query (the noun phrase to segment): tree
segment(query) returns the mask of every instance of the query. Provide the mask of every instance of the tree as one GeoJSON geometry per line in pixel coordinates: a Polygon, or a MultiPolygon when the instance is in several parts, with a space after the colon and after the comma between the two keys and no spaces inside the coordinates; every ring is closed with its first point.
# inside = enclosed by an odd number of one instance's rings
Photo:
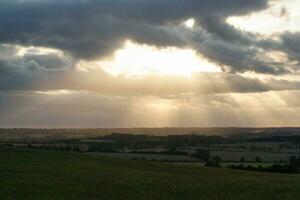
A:
{"type": "Polygon", "coordinates": [[[221,167],[220,160],[221,162],[221,157],[217,155],[216,155],[214,156],[210,159],[211,160],[206,161],[205,166],[210,167],[221,167]]]}
{"type": "Polygon", "coordinates": [[[245,162],[245,157],[241,157],[240,162],[245,162]]]}
{"type": "Polygon", "coordinates": [[[210,158],[210,150],[208,149],[197,149],[195,154],[193,154],[193,156],[203,161],[207,162],[210,158]]]}
{"type": "Polygon", "coordinates": [[[261,162],[261,158],[258,156],[256,156],[255,159],[256,162],[259,163],[261,162]]]}
{"type": "Polygon", "coordinates": [[[219,163],[221,161],[221,157],[217,155],[215,155],[212,157],[212,161],[216,162],[214,163],[219,163]]]}

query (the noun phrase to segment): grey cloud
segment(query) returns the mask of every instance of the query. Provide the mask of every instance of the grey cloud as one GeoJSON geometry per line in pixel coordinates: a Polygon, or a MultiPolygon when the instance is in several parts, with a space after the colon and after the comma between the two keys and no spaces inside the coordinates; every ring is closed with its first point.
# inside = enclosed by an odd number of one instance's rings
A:
{"type": "Polygon", "coordinates": [[[38,52],[34,52],[30,53],[30,50],[22,57],[18,59],[23,61],[22,62],[26,63],[30,62],[34,62],[40,66],[41,67],[48,69],[71,68],[76,64],[77,60],[69,56],[69,55],[57,53],[45,53],[41,54],[38,52]]]}
{"type": "MultiPolygon", "coordinates": [[[[145,111],[142,102],[147,98],[163,98],[175,103],[177,112],[171,116],[178,119],[170,119],[172,125],[194,126],[205,125],[248,125],[252,121],[261,120],[263,125],[269,124],[274,125],[273,120],[282,120],[273,116],[276,109],[265,92],[273,91],[286,103],[286,107],[280,104],[280,109],[297,108],[296,112],[279,111],[293,124],[299,124],[299,102],[300,80],[279,79],[276,75],[299,72],[300,52],[299,33],[285,33],[279,36],[279,40],[263,38],[259,35],[241,30],[227,23],[227,18],[231,16],[242,16],[268,8],[268,0],[110,0],[0,0],[0,126],[80,127],[129,126],[165,126],[160,118],[162,112],[156,113],[152,109],[145,111]],[[122,76],[113,76],[100,69],[88,69],[84,72],[76,69],[76,64],[81,59],[85,61],[102,58],[109,55],[117,49],[122,47],[125,39],[129,39],[141,44],[147,44],[161,47],[174,46],[182,48],[192,48],[211,61],[223,67],[224,73],[206,73],[194,74],[188,78],[181,76],[148,75],[137,78],[122,76]],[[39,46],[55,48],[61,50],[62,54],[51,53],[41,54],[41,52],[29,51],[23,56],[17,55],[18,49],[15,44],[23,46],[39,46]],[[289,57],[289,63],[275,62],[264,58],[264,52],[275,50],[287,53],[289,57]],[[260,112],[246,108],[248,98],[235,99],[233,93],[240,93],[236,96],[258,98],[258,106],[263,105],[260,112]],[[262,80],[248,77],[238,74],[249,71],[265,74],[274,74],[274,79],[262,80]],[[182,22],[189,18],[195,18],[196,22],[194,29],[183,27],[182,22]],[[50,90],[70,90],[70,95],[52,95],[46,92],[50,90]],[[268,116],[266,107],[272,109],[268,116]]],[[[287,10],[282,10],[282,15],[288,15],[287,10]]]]}
{"type": "Polygon", "coordinates": [[[0,60],[7,60],[12,59],[14,58],[16,53],[17,53],[17,48],[14,46],[2,44],[0,44],[0,60]]]}
{"type": "Polygon", "coordinates": [[[132,95],[151,94],[161,95],[165,92],[167,94],[190,92],[207,93],[213,92],[217,93],[236,92],[246,92],[276,90],[279,86],[272,88],[258,80],[244,79],[238,76],[220,78],[228,85],[227,89],[218,82],[213,84],[219,76],[211,76],[211,80],[202,77],[202,86],[197,88],[195,83],[190,83],[190,88],[185,85],[186,79],[165,77],[149,77],[139,80],[132,80],[121,77],[113,77],[102,71],[87,73],[75,72],[76,58],[93,59],[109,55],[116,49],[121,47],[125,39],[129,38],[137,42],[160,46],[191,47],[210,60],[222,66],[225,72],[233,73],[251,71],[259,73],[275,74],[292,73],[283,63],[270,62],[259,59],[259,55],[265,50],[282,49],[290,53],[291,59],[296,59],[299,53],[295,44],[296,36],[287,34],[283,37],[284,45],[272,40],[262,40],[252,33],[239,30],[226,23],[226,18],[230,16],[244,15],[267,8],[268,0],[254,0],[250,1],[238,0],[221,1],[217,0],[143,0],[104,0],[100,1],[90,0],[71,0],[66,1],[52,0],[28,1],[7,0],[0,2],[0,31],[0,43],[7,43],[53,47],[65,51],[64,58],[55,54],[39,55],[34,53],[28,54],[21,58],[7,58],[13,49],[0,48],[0,52],[8,51],[5,55],[6,59],[0,62],[0,90],[45,90],[58,89],[87,90],[108,93],[132,95]],[[192,31],[179,25],[181,21],[193,17],[200,23],[192,31]],[[68,53],[72,55],[74,59],[68,57],[68,53]]]}
{"type": "Polygon", "coordinates": [[[64,67],[65,63],[64,62],[60,57],[55,54],[38,55],[30,54],[29,54],[24,56],[24,60],[25,62],[29,62],[31,61],[35,62],[41,66],[42,66],[46,68],[59,68],[64,67]]]}
{"type": "Polygon", "coordinates": [[[218,18],[214,16],[207,16],[205,17],[199,19],[199,20],[201,24],[201,27],[205,29],[205,30],[218,38],[222,39],[224,41],[230,42],[239,45],[250,45],[255,43],[256,39],[256,35],[249,32],[242,31],[235,28],[234,26],[230,25],[226,22],[226,18],[218,18]]]}
{"type": "Polygon", "coordinates": [[[285,68],[284,64],[280,63],[264,61],[258,58],[259,55],[263,53],[259,47],[255,46],[249,46],[239,45],[225,41],[214,38],[215,39],[211,38],[197,44],[198,51],[213,62],[215,62],[222,66],[230,72],[240,72],[253,71],[259,73],[273,74],[277,74],[290,73],[289,69],[285,68]]]}
{"type": "MultiPolygon", "coordinates": [[[[41,54],[32,49],[22,57],[16,56],[12,59],[0,60],[0,90],[14,90],[35,91],[58,90],[66,89],[69,90],[82,90],[98,92],[98,93],[121,96],[140,96],[144,95],[165,96],[173,96],[177,97],[181,94],[191,93],[198,94],[235,93],[263,92],[273,90],[300,90],[300,85],[298,81],[280,80],[276,80],[262,81],[258,79],[248,78],[237,74],[223,73],[205,73],[195,74],[190,78],[180,76],[152,75],[142,76],[139,78],[129,78],[125,76],[112,76],[99,68],[89,69],[84,72],[76,69],[76,61],[65,54],[53,53],[41,54]]],[[[238,58],[235,60],[221,60],[222,63],[230,62],[232,66],[236,67],[236,72],[244,69],[237,70],[237,68],[241,65],[240,60],[244,60],[244,64],[250,69],[252,60],[244,56],[252,53],[245,53],[238,49],[235,54],[231,56],[232,52],[218,47],[213,52],[224,52],[226,58],[238,58]]],[[[206,52],[206,57],[211,57],[208,45],[201,51],[206,52]]],[[[223,59],[222,55],[214,54],[213,60],[223,59]]]]}
{"type": "Polygon", "coordinates": [[[126,38],[131,38],[143,43],[147,43],[166,46],[167,45],[180,46],[185,45],[186,38],[165,25],[174,23],[192,17],[198,18],[201,21],[206,21],[208,31],[221,36],[225,33],[219,30],[226,27],[225,35],[227,39],[232,32],[236,33],[232,36],[239,36],[239,32],[227,27],[224,23],[225,18],[232,15],[241,15],[267,8],[267,0],[256,0],[250,1],[236,0],[222,1],[214,0],[210,1],[202,0],[147,0],[143,1],[135,0],[105,0],[101,1],[89,0],[60,1],[56,0],[30,1],[10,1],[0,1],[0,19],[1,17],[0,29],[5,31],[0,33],[1,42],[18,43],[25,45],[35,45],[50,46],[68,51],[77,56],[87,58],[100,56],[109,54],[115,49],[119,47],[121,42],[126,38]],[[204,20],[208,18],[222,23],[215,24],[214,28],[208,26],[211,21],[204,20]]]}
{"type": "Polygon", "coordinates": [[[287,32],[283,34],[282,34],[280,38],[281,38],[283,47],[282,48],[288,55],[292,61],[293,60],[294,60],[298,62],[299,65],[300,61],[300,32],[293,33],[287,32]]]}
{"type": "MultiPolygon", "coordinates": [[[[59,68],[53,68],[45,65],[45,64],[38,60],[32,59],[34,58],[29,59],[25,57],[26,58],[17,58],[10,60],[0,61],[0,90],[34,90],[40,88],[47,87],[51,88],[51,85],[61,78],[67,77],[67,72],[69,72],[69,68],[67,64],[62,67],[61,65],[57,66],[59,68]]],[[[72,61],[64,61],[65,64],[72,61]]],[[[49,59],[51,60],[51,54],[49,59]]]]}
{"type": "Polygon", "coordinates": [[[93,59],[109,55],[115,50],[121,47],[125,39],[131,39],[137,42],[160,46],[193,47],[216,63],[229,66],[231,72],[255,71],[261,73],[270,73],[274,74],[291,73],[280,64],[268,63],[257,59],[255,55],[260,53],[258,49],[273,48],[275,41],[260,41],[254,34],[237,29],[226,22],[227,17],[232,16],[244,15],[268,8],[268,0],[255,0],[251,1],[235,0],[224,1],[214,0],[209,1],[205,0],[147,0],[143,1],[137,0],[105,0],[101,1],[89,0],[60,1],[55,0],[45,0],[41,1],[0,1],[0,16],[2,21],[0,28],[6,31],[0,33],[0,42],[15,43],[26,45],[49,46],[66,51],[77,57],[88,59],[93,59]],[[178,25],[184,20],[193,17],[199,22],[198,30],[189,30],[178,25]]]}
{"type": "Polygon", "coordinates": [[[76,70],[75,67],[53,68],[47,68],[32,60],[20,59],[7,62],[0,62],[0,90],[44,91],[51,90],[73,90],[77,91],[81,90],[91,91],[103,94],[119,96],[146,96],[150,95],[157,96],[174,96],[175,98],[182,94],[191,93],[196,95],[201,94],[234,93],[240,93],[263,92],[273,90],[300,90],[300,84],[296,81],[280,81],[272,80],[265,82],[256,79],[244,77],[236,74],[216,73],[206,73],[194,74],[191,78],[187,78],[178,76],[154,75],[149,75],[138,78],[130,78],[123,76],[113,76],[100,69],[91,69],[84,72],[76,70]]]}
{"type": "Polygon", "coordinates": [[[282,7],[280,13],[280,17],[289,17],[289,13],[286,7],[282,7]]]}
{"type": "Polygon", "coordinates": [[[300,81],[290,80],[286,80],[282,79],[284,80],[269,79],[267,82],[267,83],[270,87],[271,88],[275,90],[300,90],[300,81]]]}

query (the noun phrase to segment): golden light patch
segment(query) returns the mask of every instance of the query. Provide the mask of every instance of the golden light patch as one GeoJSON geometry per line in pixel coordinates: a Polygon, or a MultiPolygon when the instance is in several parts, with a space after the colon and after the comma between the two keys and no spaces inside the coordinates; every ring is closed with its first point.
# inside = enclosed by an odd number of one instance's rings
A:
{"type": "Polygon", "coordinates": [[[131,76],[137,76],[153,74],[168,75],[190,76],[195,73],[208,72],[221,72],[220,68],[214,64],[209,62],[204,58],[199,55],[194,51],[190,49],[181,49],[174,47],[162,48],[158,48],[153,46],[137,44],[130,41],[127,41],[122,49],[116,51],[112,60],[106,60],[98,62],[101,67],[110,74],[117,75],[121,74],[131,76]]]}
{"type": "Polygon", "coordinates": [[[185,26],[188,28],[193,28],[195,24],[195,20],[192,18],[191,18],[186,21],[185,22],[185,26]]]}

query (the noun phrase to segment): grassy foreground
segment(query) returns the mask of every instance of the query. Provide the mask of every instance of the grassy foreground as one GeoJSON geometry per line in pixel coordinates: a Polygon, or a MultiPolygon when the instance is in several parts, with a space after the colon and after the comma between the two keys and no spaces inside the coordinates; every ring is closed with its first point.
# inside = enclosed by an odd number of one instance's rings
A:
{"type": "Polygon", "coordinates": [[[274,174],[257,173],[257,172],[234,171],[227,169],[219,169],[163,163],[136,161],[86,155],[75,153],[20,149],[0,148],[0,199],[40,200],[81,199],[103,199],[112,200],[116,199],[129,200],[134,200],[138,199],[145,200],[162,200],[166,199],[173,200],[179,199],[212,200],[255,200],[259,199],[268,200],[295,200],[300,198],[300,175],[274,174]]]}

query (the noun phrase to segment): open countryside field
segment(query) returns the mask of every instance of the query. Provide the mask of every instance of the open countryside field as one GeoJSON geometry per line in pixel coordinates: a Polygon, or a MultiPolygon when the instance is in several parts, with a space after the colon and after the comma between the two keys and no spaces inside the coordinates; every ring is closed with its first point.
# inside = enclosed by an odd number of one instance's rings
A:
{"type": "Polygon", "coordinates": [[[268,200],[285,199],[294,200],[299,199],[300,193],[300,175],[274,174],[240,171],[235,171],[223,168],[219,169],[198,166],[178,165],[173,164],[142,161],[134,161],[126,159],[104,157],[100,156],[85,155],[77,153],[37,150],[5,148],[1,147],[0,152],[0,189],[1,199],[20,199],[24,200],[37,199],[41,200],[64,199],[107,199],[111,200],[118,199],[149,199],[153,200],[157,199],[161,200],[166,199],[180,199],[215,200],[213,199],[232,200],[254,200],[261,199],[268,200]]]}

